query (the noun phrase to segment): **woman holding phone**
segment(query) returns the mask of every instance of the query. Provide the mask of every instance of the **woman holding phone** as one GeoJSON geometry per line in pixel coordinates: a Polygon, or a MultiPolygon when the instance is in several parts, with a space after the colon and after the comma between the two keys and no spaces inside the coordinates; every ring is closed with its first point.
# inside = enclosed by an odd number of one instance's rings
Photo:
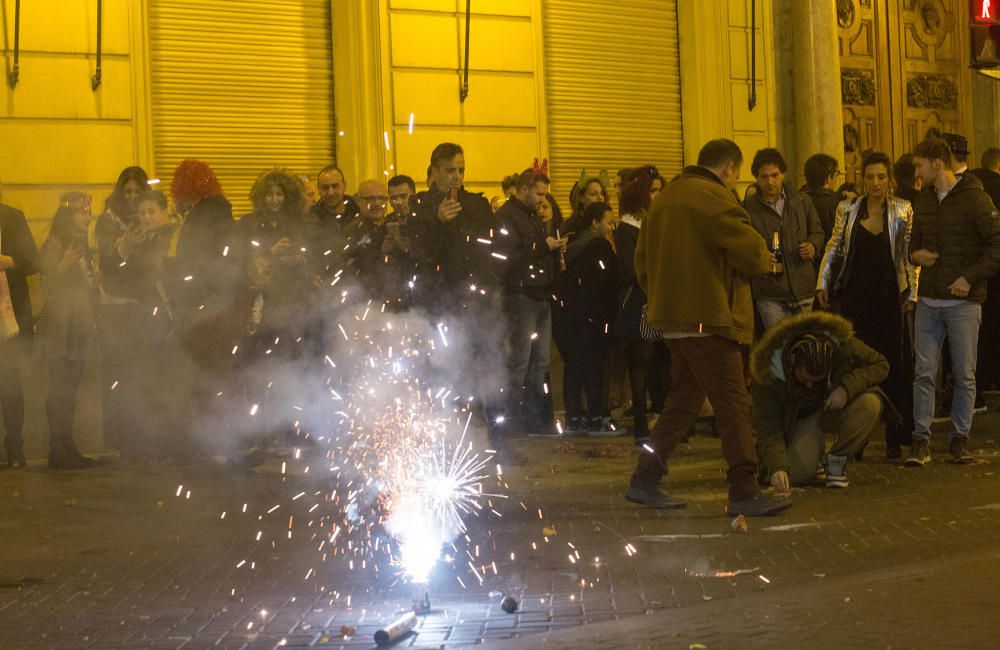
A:
{"type": "Polygon", "coordinates": [[[49,386],[46,407],[50,435],[48,464],[51,469],[60,470],[85,468],[94,465],[95,461],[80,454],[73,440],[74,419],[79,388],[86,363],[96,356],[96,331],[93,301],[94,260],[87,244],[87,229],[91,219],[88,201],[81,202],[68,195],[62,202],[53,219],[50,234],[40,250],[39,259],[42,287],[45,296],[44,305],[38,319],[35,343],[36,355],[47,364],[49,386]]]}

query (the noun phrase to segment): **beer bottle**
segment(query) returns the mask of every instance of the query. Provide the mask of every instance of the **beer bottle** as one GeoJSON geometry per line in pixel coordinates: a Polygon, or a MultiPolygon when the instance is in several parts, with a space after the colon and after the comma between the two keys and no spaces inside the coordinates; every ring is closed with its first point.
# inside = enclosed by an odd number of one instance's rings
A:
{"type": "Polygon", "coordinates": [[[784,272],[783,253],[781,243],[781,236],[780,231],[774,231],[772,237],[772,245],[771,247],[774,259],[772,260],[770,273],[773,275],[780,275],[784,272]]]}

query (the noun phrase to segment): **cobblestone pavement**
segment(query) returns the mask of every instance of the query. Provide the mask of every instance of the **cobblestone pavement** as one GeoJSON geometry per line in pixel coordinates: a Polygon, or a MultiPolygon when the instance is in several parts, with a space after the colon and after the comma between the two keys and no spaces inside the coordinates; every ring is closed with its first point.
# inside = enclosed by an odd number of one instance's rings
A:
{"type": "MultiPolygon", "coordinates": [[[[994,612],[1000,521],[1000,439],[994,439],[1000,416],[977,418],[973,444],[982,464],[959,467],[943,462],[945,437],[934,440],[936,463],[916,471],[885,460],[878,440],[873,442],[863,463],[850,465],[851,488],[843,492],[810,487],[794,494],[795,507],[776,518],[750,520],[748,534],[734,532],[724,514],[725,492],[717,439],[698,436],[680,450],[671,470],[671,489],[691,504],[685,511],[656,512],[629,505],[621,497],[636,454],[628,439],[518,442],[532,460],[526,468],[505,468],[506,497],[490,503],[498,513],[471,519],[467,536],[456,540],[453,563],[439,565],[431,578],[432,609],[399,647],[450,648],[503,643],[507,648],[768,647],[799,640],[820,647],[926,647],[979,646],[1000,632],[994,612]],[[520,612],[506,615],[498,604],[507,593],[519,599],[520,612]]],[[[375,629],[409,607],[413,593],[384,569],[323,555],[307,523],[324,482],[274,462],[249,473],[206,467],[146,467],[111,463],[93,470],[54,474],[37,464],[19,472],[0,470],[0,648],[371,648],[375,629]],[[289,538],[289,516],[297,522],[289,538]]]]}

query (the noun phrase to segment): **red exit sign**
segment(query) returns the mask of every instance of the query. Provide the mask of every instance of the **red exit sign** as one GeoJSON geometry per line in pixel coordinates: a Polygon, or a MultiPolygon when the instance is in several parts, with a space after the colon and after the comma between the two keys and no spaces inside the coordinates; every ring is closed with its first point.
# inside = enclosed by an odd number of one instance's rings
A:
{"type": "Polygon", "coordinates": [[[974,23],[1000,24],[1000,0],[972,0],[971,5],[971,18],[974,23]]]}

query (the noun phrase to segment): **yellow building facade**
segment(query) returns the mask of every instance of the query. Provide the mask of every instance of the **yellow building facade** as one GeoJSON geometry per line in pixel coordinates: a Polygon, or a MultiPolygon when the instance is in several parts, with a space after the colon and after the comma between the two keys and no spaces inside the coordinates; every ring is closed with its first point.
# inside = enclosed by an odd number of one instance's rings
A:
{"type": "MultiPolygon", "coordinates": [[[[667,176],[694,162],[701,144],[719,136],[737,140],[748,159],[762,146],[778,146],[787,154],[795,183],[806,155],[824,150],[850,165],[864,147],[888,147],[898,156],[929,126],[947,126],[969,134],[974,153],[997,142],[1000,82],[969,71],[963,0],[633,0],[627,4],[592,0],[471,0],[468,95],[461,98],[465,60],[466,1],[453,0],[103,0],[101,85],[95,87],[98,18],[93,0],[34,0],[21,2],[17,84],[9,81],[14,66],[15,0],[1,0],[7,82],[0,85],[0,201],[24,210],[37,237],[43,238],[62,192],[79,189],[92,193],[98,211],[123,167],[139,164],[168,187],[174,165],[185,156],[205,159],[216,169],[237,215],[249,210],[247,194],[256,174],[278,165],[306,175],[335,160],[344,170],[352,193],[362,179],[408,173],[422,189],[432,147],[446,140],[465,146],[468,186],[491,197],[500,193],[499,180],[541,158],[549,159],[555,197],[567,211],[569,189],[584,169],[593,174],[651,162],[667,176]],[[953,76],[957,95],[952,103],[917,105],[899,86],[934,82],[953,76]],[[888,56],[877,40],[888,20],[898,41],[888,56]],[[844,152],[850,130],[857,134],[856,150],[844,152]]],[[[41,403],[30,403],[27,439],[43,429],[41,403]]],[[[90,450],[101,446],[95,414],[85,419],[90,450]]]]}
{"type": "MultiPolygon", "coordinates": [[[[772,141],[776,128],[768,30],[771,0],[757,0],[757,108],[748,110],[750,0],[641,0],[630,14],[595,0],[474,0],[472,4],[468,98],[459,99],[464,63],[465,3],[460,0],[332,0],[285,1],[107,0],[103,3],[102,84],[92,89],[98,43],[96,3],[86,0],[39,0],[21,3],[19,81],[0,90],[0,181],[5,202],[23,209],[38,233],[54,211],[60,193],[74,188],[92,192],[99,208],[122,167],[138,163],[167,186],[172,168],[185,156],[204,158],[216,168],[237,213],[248,208],[246,196],[255,174],[276,165],[311,174],[334,158],[345,170],[351,190],[361,179],[407,173],[422,183],[432,147],[449,139],[466,147],[469,187],[492,195],[499,192],[499,178],[530,165],[534,158],[549,158],[557,196],[562,202],[583,168],[595,173],[649,162],[671,175],[694,156],[701,141],[718,136],[734,137],[749,150],[772,141]]],[[[14,0],[2,0],[8,72],[13,66],[14,0]]]]}

